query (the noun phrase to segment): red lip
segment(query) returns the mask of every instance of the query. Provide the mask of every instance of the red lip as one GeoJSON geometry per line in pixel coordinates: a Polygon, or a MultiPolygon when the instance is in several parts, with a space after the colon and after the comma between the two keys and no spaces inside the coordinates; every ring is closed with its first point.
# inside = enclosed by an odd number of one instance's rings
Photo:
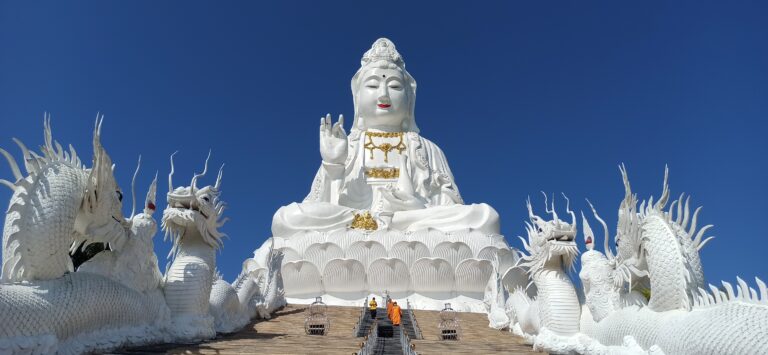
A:
{"type": "Polygon", "coordinates": [[[591,237],[587,237],[585,244],[590,244],[592,243],[592,239],[591,237]]]}
{"type": "Polygon", "coordinates": [[[380,108],[388,108],[392,105],[388,104],[378,104],[377,106],[380,108]]]}

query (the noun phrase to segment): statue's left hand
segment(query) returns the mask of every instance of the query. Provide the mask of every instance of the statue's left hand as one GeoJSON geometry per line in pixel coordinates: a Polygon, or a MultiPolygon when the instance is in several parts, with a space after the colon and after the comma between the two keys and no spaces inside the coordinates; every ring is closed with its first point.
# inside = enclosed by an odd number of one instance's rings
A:
{"type": "Polygon", "coordinates": [[[387,205],[385,209],[393,212],[407,210],[423,209],[426,205],[426,201],[419,197],[415,192],[411,178],[408,172],[408,161],[407,156],[401,157],[400,174],[396,185],[383,190],[382,195],[387,205]]]}
{"type": "Polygon", "coordinates": [[[345,161],[347,156],[348,144],[347,135],[343,127],[343,115],[340,115],[338,120],[335,124],[331,125],[331,115],[327,114],[326,116],[321,118],[320,131],[320,151],[322,159],[324,162],[332,164],[343,164],[345,161]]]}

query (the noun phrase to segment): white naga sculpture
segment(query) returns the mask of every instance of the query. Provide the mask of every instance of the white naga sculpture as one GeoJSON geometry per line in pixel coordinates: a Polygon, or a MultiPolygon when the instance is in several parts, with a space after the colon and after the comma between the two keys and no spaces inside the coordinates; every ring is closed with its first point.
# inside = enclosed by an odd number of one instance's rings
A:
{"type": "Polygon", "coordinates": [[[482,301],[486,284],[493,272],[492,261],[497,261],[502,274],[515,263],[515,255],[499,232],[498,212],[486,204],[464,204],[444,155],[436,145],[420,135],[415,119],[416,81],[405,69],[405,63],[392,42],[382,37],[362,56],[361,67],[351,80],[355,111],[351,132],[347,135],[343,126],[343,117],[333,124],[330,114],[320,120],[320,154],[323,162],[316,174],[309,195],[301,202],[282,207],[274,214],[271,239],[255,252],[255,259],[262,268],[269,248],[284,252],[282,269],[287,297],[293,302],[310,303],[319,295],[331,305],[356,305],[369,294],[388,291],[395,298],[409,296],[416,307],[441,309],[445,301],[452,300],[467,310],[485,311],[482,301]]]}
{"type": "MultiPolygon", "coordinates": [[[[27,174],[23,176],[13,156],[0,148],[1,153],[9,162],[16,181],[0,180],[13,191],[3,231],[2,280],[0,284],[0,354],[103,352],[121,346],[162,342],[197,341],[240,329],[255,315],[268,316],[283,304],[279,268],[271,274],[252,269],[253,260],[247,261],[234,287],[220,280],[214,280],[215,250],[220,245],[223,205],[219,200],[221,172],[215,186],[197,188],[196,181],[206,173],[194,175],[190,186],[172,190],[168,195],[169,206],[163,214],[163,228],[174,238],[173,261],[165,277],[160,272],[152,241],[158,227],[153,215],[155,210],[156,180],[150,185],[143,211],[126,219],[122,215],[122,193],[114,179],[112,162],[101,144],[101,117],[97,121],[93,140],[94,152],[93,167],[85,168],[72,146],[67,152],[52,137],[49,120],[46,116],[44,142],[40,155],[29,150],[18,140],[27,174]],[[69,252],[92,243],[107,243],[109,247],[80,266],[75,273],[69,252]]],[[[272,252],[272,262],[279,264],[282,254],[272,252]]]]}
{"type": "MultiPolygon", "coordinates": [[[[527,300],[519,291],[510,296],[514,331],[529,338],[538,348],[553,352],[598,353],[737,354],[763,354],[768,352],[768,290],[761,280],[757,280],[758,290],[753,289],[739,278],[737,288],[724,281],[721,289],[711,285],[705,290],[703,273],[698,253],[710,238],[702,239],[710,225],[697,230],[698,209],[691,215],[688,200],[681,197],[665,210],[669,197],[666,171],[662,196],[656,203],[651,199],[640,204],[631,190],[625,169],[621,167],[626,193],[620,207],[616,239],[617,253],[608,244],[608,227],[593,208],[595,218],[603,225],[605,254],[595,250],[595,236],[584,217],[584,238],[587,251],[582,255],[580,277],[582,282],[585,302],[580,306],[575,287],[566,293],[563,283],[542,283],[534,276],[539,295],[536,301],[527,300]],[[538,310],[538,318],[530,314],[533,305],[543,305],[542,298],[556,292],[558,296],[558,307],[549,311],[538,310]]],[[[528,264],[533,275],[547,268],[528,264]]],[[[563,267],[550,273],[565,275],[563,267]]]]}

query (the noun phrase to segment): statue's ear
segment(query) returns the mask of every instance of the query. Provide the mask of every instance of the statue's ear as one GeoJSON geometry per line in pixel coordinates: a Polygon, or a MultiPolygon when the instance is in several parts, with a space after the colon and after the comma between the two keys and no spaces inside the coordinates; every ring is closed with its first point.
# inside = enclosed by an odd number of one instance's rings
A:
{"type": "Polygon", "coordinates": [[[413,94],[415,99],[417,84],[415,80],[407,71],[403,70],[410,86],[413,94]]]}
{"type": "Polygon", "coordinates": [[[403,72],[407,81],[410,92],[410,97],[409,110],[410,116],[408,120],[402,124],[404,125],[403,129],[406,131],[410,131],[418,133],[419,131],[415,121],[415,111],[416,91],[417,85],[416,81],[407,71],[403,70],[403,72]]]}
{"type": "Polygon", "coordinates": [[[355,111],[353,117],[352,129],[360,128],[356,127],[361,123],[358,122],[358,118],[357,107],[358,109],[357,100],[357,91],[359,84],[359,79],[362,73],[362,67],[355,74],[351,80],[351,88],[353,99],[353,106],[355,111]]]}

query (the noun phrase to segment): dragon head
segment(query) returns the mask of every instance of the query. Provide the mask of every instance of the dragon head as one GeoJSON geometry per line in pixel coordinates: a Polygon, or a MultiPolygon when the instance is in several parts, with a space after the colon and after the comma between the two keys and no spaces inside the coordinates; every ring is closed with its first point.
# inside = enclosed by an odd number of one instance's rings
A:
{"type": "Polygon", "coordinates": [[[174,153],[171,157],[171,171],[169,175],[169,192],[167,196],[167,207],[164,211],[162,221],[162,227],[167,237],[172,235],[174,244],[171,254],[175,253],[186,229],[190,227],[196,228],[202,237],[204,242],[217,250],[222,244],[222,238],[226,235],[217,230],[226,223],[227,218],[221,218],[225,206],[223,202],[219,200],[223,165],[219,171],[215,186],[206,186],[201,188],[197,186],[198,179],[204,176],[207,172],[210,153],[206,159],[204,168],[202,173],[194,175],[189,186],[173,188],[172,178],[174,173],[173,159],[174,153]]]}
{"type": "Polygon", "coordinates": [[[561,258],[563,266],[571,268],[579,251],[575,242],[576,231],[576,218],[574,212],[570,210],[568,198],[564,196],[567,202],[566,210],[571,216],[572,220],[570,224],[559,219],[554,207],[554,196],[550,211],[546,209],[547,197],[544,193],[546,212],[552,214],[552,220],[546,220],[534,214],[529,198],[527,204],[529,216],[529,221],[525,223],[528,236],[528,241],[520,237],[525,249],[529,254],[521,257],[519,265],[527,267],[530,274],[540,270],[548,261],[557,258],[561,258]]]}
{"type": "MultiPolygon", "coordinates": [[[[130,226],[129,222],[123,217],[122,208],[123,195],[114,176],[114,166],[109,156],[100,141],[103,115],[97,119],[94,130],[93,139],[94,155],[92,168],[88,172],[86,187],[85,193],[75,221],[75,240],[72,247],[73,251],[79,246],[95,243],[109,243],[112,250],[118,250],[126,240],[130,226]]],[[[50,146],[50,129],[46,129],[46,146],[50,146]]]]}

